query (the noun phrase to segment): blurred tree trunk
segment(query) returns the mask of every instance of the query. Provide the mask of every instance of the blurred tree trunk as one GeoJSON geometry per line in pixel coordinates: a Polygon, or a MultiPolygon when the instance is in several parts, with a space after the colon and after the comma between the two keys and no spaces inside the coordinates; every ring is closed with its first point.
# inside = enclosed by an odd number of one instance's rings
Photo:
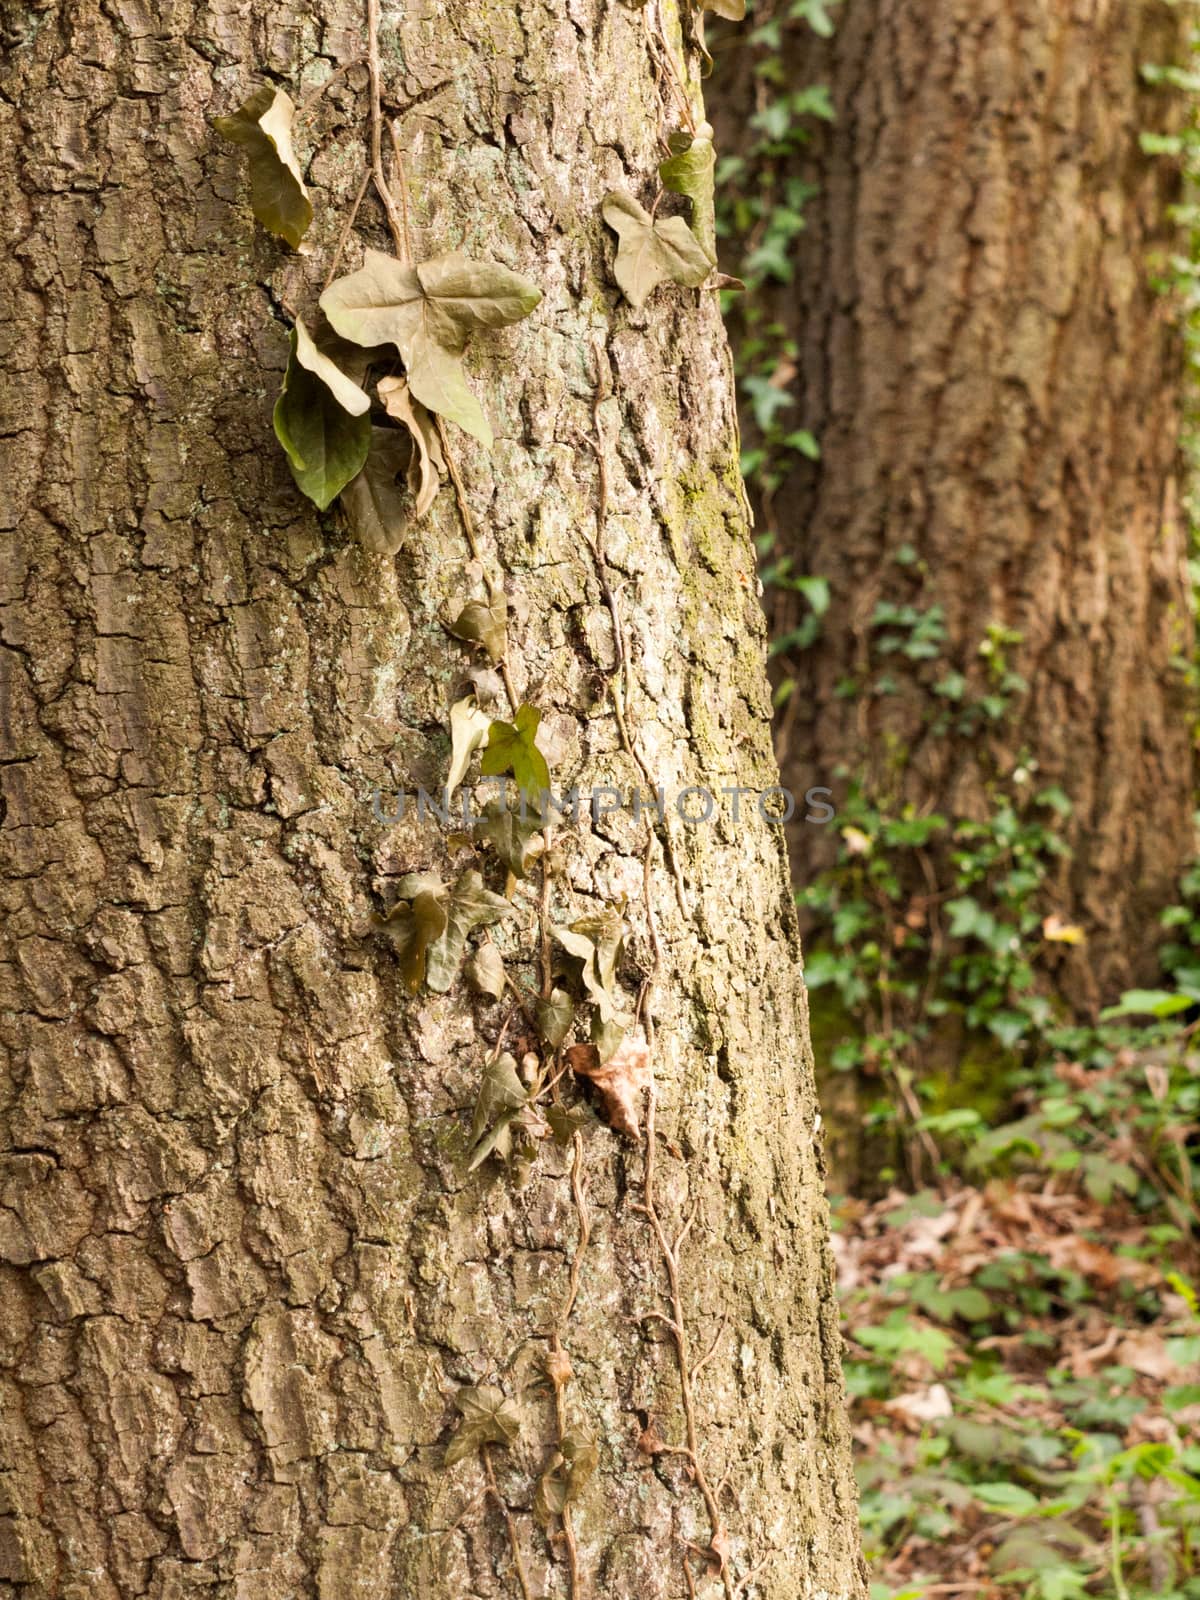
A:
{"type": "MultiPolygon", "coordinates": [[[[580,1291],[565,1331],[568,1424],[598,1441],[600,1466],[573,1510],[582,1596],[666,1597],[731,1590],[704,1570],[706,1549],[759,1597],[859,1593],[861,1577],[796,928],[777,834],[753,808],[675,833],[677,885],[653,815],[564,832],[550,910],[557,923],[627,901],[629,944],[617,977],[630,1008],[640,990],[657,1035],[658,1203],[668,1238],[685,1231],[678,1303],[690,1345],[697,1442],[717,1522],[686,1454],[654,1451],[687,1442],[664,1262],[644,1213],[645,1148],[592,1117],[578,1145],[591,1237],[583,1239],[570,1153],[543,1139],[526,1183],[492,1160],[466,1175],[466,1129],[505,1007],[466,993],[408,996],[389,946],[368,928],[407,870],[458,871],[470,858],[427,819],[380,826],[370,796],[445,775],[447,708],[471,658],[439,621],[478,582],[449,487],[397,560],[368,555],[300,496],[269,433],[292,308],[311,309],[363,168],[364,73],[342,78],[297,132],[318,212],[305,254],[290,254],[251,221],[243,158],[210,131],[265,71],[301,97],[365,48],[359,8],[345,4],[4,4],[2,347],[7,374],[0,451],[0,1594],[31,1600],[505,1598],[519,1593],[508,1533],[477,1456],[443,1467],[463,1385],[498,1384],[520,1412],[520,1435],[491,1459],[536,1596],[567,1595],[567,1552],[530,1511],[559,1436],[546,1364],[576,1256],[580,1291]]],[[[619,566],[632,738],[665,786],[774,783],[761,620],[740,490],[727,350],[713,294],[662,290],[639,316],[616,298],[600,199],[618,183],[648,198],[670,112],[640,11],[593,0],[520,8],[419,2],[384,12],[386,104],[399,115],[420,252],[463,246],[526,272],[546,293],[533,319],[472,349],[472,376],[498,434],[490,457],[452,430],[485,564],[508,584],[514,680],[547,713],[556,785],[638,782],[604,690],[614,663],[609,617],[588,546],[607,476],[607,546],[619,566]]],[[[538,983],[537,874],[499,937],[521,982],[538,983]]],[[[359,225],[386,248],[380,211],[368,198],[359,225]]]]}
{"type": "MultiPolygon", "coordinates": [[[[785,85],[828,84],[836,116],[786,168],[819,186],[794,245],[792,282],[766,295],[797,347],[787,424],[817,435],[820,462],[792,461],[765,514],[797,572],[828,577],[833,593],[818,643],[786,660],[796,685],[781,720],[777,749],[794,786],[858,778],[873,800],[983,820],[993,784],[1020,795],[1058,784],[1074,805],[1061,830],[1075,855],[1057,874],[1046,908],[1089,930],[1087,947],[1050,951],[1062,988],[1084,1011],[1153,969],[1156,922],[1192,849],[1193,752],[1186,676],[1191,640],[1186,544],[1175,491],[1182,351],[1170,304],[1150,283],[1176,241],[1165,215],[1180,186],[1171,162],[1140,153],[1139,133],[1164,130],[1179,102],[1141,79],[1142,65],[1179,61],[1186,9],[1152,0],[844,0],[828,41],[796,22],[783,35],[785,85]]],[[[726,145],[741,138],[765,86],[746,51],[726,47],[714,96],[726,145]]],[[[795,868],[803,882],[829,861],[836,830],[795,829],[795,868]]],[[[775,591],[773,631],[784,636],[806,610],[798,594],[775,591]]]]}

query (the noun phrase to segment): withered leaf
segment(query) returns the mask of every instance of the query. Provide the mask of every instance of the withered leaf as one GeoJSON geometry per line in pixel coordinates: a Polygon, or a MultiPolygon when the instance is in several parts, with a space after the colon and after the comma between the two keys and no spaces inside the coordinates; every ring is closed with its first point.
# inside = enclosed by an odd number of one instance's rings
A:
{"type": "Polygon", "coordinates": [[[472,755],[487,739],[492,719],[480,709],[475,695],[468,695],[454,704],[450,710],[451,762],[446,785],[447,797],[451,796],[464,777],[472,755]]]}
{"type": "Polygon", "coordinates": [[[287,93],[267,83],[258,89],[231,115],[213,118],[213,125],[222,136],[248,149],[252,212],[262,224],[294,248],[298,248],[312,220],[313,210],[292,145],[291,131],[296,108],[287,93]]]}
{"type": "Polygon", "coordinates": [[[447,1447],[443,1464],[448,1467],[492,1443],[510,1446],[520,1431],[520,1416],[513,1402],[506,1399],[499,1389],[489,1385],[462,1388],[454,1400],[463,1418],[447,1447]]]}
{"type": "Polygon", "coordinates": [[[377,385],[377,391],[388,415],[401,424],[411,436],[413,447],[408,472],[408,486],[414,497],[414,517],[420,519],[429,511],[440,485],[439,473],[446,470],[441,443],[433,418],[424,405],[413,399],[407,380],[399,376],[381,378],[377,385]]]}
{"type": "Polygon", "coordinates": [[[477,992],[499,1000],[504,991],[506,979],[503,961],[495,945],[486,942],[478,948],[467,964],[466,971],[468,980],[477,992]]]}
{"type": "Polygon", "coordinates": [[[573,1072],[593,1083],[600,1095],[602,1104],[612,1126],[635,1140],[640,1138],[640,1098],[651,1082],[650,1050],[640,1029],[625,1038],[610,1061],[601,1065],[598,1049],[593,1044],[570,1046],[565,1054],[573,1072]]]}
{"type": "Polygon", "coordinates": [[[466,602],[455,621],[448,625],[448,629],[455,637],[483,645],[492,663],[496,664],[503,660],[507,650],[507,599],[502,589],[496,587],[492,591],[490,601],[473,600],[466,602]]]}
{"type": "Polygon", "coordinates": [[[746,13],[746,0],[701,0],[701,9],[710,11],[723,18],[733,21],[740,21],[745,19],[746,13]]]}
{"type": "Polygon", "coordinates": [[[654,218],[628,193],[612,191],[602,204],[603,219],[617,232],[619,243],[614,266],[616,281],[631,304],[639,309],[656,287],[669,280],[684,286],[696,287],[707,278],[715,263],[682,217],[654,218]]]}
{"type": "Polygon", "coordinates": [[[401,548],[410,525],[410,506],[397,481],[400,473],[409,471],[413,452],[409,440],[396,429],[371,427],[368,455],[361,470],[343,489],[340,499],[347,521],[359,544],[372,554],[393,555],[401,548]]]}
{"type": "Polygon", "coordinates": [[[496,328],[519,320],[536,308],[542,293],[526,279],[495,262],[474,262],[454,251],[412,267],[380,251],[368,250],[362,269],[337,280],[322,294],[321,307],[341,335],[365,346],[389,342],[399,349],[412,393],[423,405],[455,422],[490,448],[493,435],[476,398],[467,386],[460,359],[470,333],[479,328],[496,328]]]}
{"type": "Polygon", "coordinates": [[[486,889],[478,870],[468,868],[458,879],[447,905],[445,930],[439,939],[429,947],[426,963],[426,980],[430,989],[438,993],[446,993],[453,983],[463,959],[467,937],[473,928],[493,924],[503,916],[513,913],[514,907],[504,898],[486,889]]]}

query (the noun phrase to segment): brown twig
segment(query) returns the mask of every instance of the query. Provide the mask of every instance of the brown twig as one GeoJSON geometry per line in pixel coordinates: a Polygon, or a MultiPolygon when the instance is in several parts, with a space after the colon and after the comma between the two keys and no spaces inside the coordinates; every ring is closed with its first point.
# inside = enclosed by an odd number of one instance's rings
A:
{"type": "Polygon", "coordinates": [[[406,265],[412,265],[412,252],[410,226],[410,205],[406,169],[394,121],[388,121],[388,129],[396,164],[396,169],[400,185],[402,226],[405,245],[405,253],[403,259],[406,265]]]}
{"type": "MultiPolygon", "coordinates": [[[[562,1360],[565,1354],[563,1340],[578,1292],[582,1258],[590,1237],[590,1219],[583,1182],[584,1145],[582,1135],[577,1131],[574,1136],[571,1182],[573,1200],[579,1221],[580,1237],[572,1262],[568,1288],[557,1324],[551,1336],[551,1352],[559,1358],[551,1372],[554,1391],[559,1450],[568,1432],[565,1391],[570,1375],[569,1363],[562,1360]]],[[[577,1544],[569,1500],[564,1504],[561,1514],[563,1537],[567,1550],[571,1600],[579,1600],[582,1595],[577,1544]]]]}
{"type": "Polygon", "coordinates": [[[489,1446],[485,1443],[480,1448],[480,1455],[484,1468],[489,1492],[502,1512],[507,1528],[514,1566],[523,1600],[533,1600],[521,1554],[518,1533],[511,1511],[498,1488],[489,1452],[489,1446]]]}
{"type": "Polygon", "coordinates": [[[334,69],[324,81],[305,97],[296,111],[296,120],[304,118],[331,87],[353,69],[364,64],[367,58],[360,55],[334,69]]]}
{"type": "Polygon", "coordinates": [[[403,259],[406,252],[406,243],[402,224],[384,174],[382,156],[381,67],[378,42],[379,20],[379,0],[366,0],[368,43],[367,61],[370,84],[370,155],[372,176],[384,208],[397,252],[403,259]]]}
{"type": "Polygon", "coordinates": [[[735,1600],[735,1592],[726,1551],[727,1539],[716,1496],[709,1483],[702,1463],[691,1382],[691,1364],[685,1323],[678,1251],[691,1226],[695,1213],[690,1214],[674,1243],[669,1240],[657,1210],[655,1191],[656,1134],[655,1129],[656,1096],[653,1084],[649,1091],[645,1140],[646,1147],[642,1205],[638,1207],[646,1216],[657,1241],[667,1278],[671,1317],[664,1317],[675,1346],[687,1447],[695,1483],[704,1501],[710,1523],[710,1548],[717,1562],[727,1600],[735,1600]]]}
{"type": "Polygon", "coordinates": [[[353,202],[339,235],[329,270],[322,289],[327,289],[335,277],[351,232],[353,228],[367,188],[371,180],[371,174],[368,169],[363,174],[353,202]]]}

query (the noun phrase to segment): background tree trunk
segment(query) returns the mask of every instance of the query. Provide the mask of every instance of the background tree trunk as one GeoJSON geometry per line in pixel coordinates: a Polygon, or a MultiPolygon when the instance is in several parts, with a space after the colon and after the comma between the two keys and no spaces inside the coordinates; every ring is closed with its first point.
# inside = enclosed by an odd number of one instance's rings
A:
{"type": "MultiPolygon", "coordinates": [[[[828,576],[833,599],[818,643],[787,662],[798,685],[782,717],[779,747],[785,772],[802,787],[841,770],[875,796],[952,816],[986,817],[989,785],[1026,767],[1028,788],[1059,784],[1075,808],[1062,829],[1075,854],[1056,880],[1049,908],[1090,930],[1086,948],[1062,951],[1061,989],[1085,1009],[1154,969],[1155,922],[1191,852],[1193,756],[1186,683],[1190,606],[1185,544],[1175,497],[1181,355],[1170,306],[1150,285],[1174,238],[1165,213],[1179,186],[1172,164],[1140,153],[1139,133],[1164,128],[1180,107],[1140,78],[1142,65],[1180,60],[1183,10],[1152,0],[844,0],[830,41],[797,23],[784,36],[786,84],[827,83],[837,115],[791,169],[820,185],[795,243],[794,282],[768,298],[798,345],[789,427],[808,427],[820,440],[820,463],[796,462],[767,512],[798,572],[828,576]],[[945,634],[932,660],[880,652],[884,638],[911,635],[876,621],[880,603],[940,612],[945,634]],[[980,707],[1010,671],[1027,685],[998,691],[1004,710],[980,707]],[[954,672],[965,680],[959,701],[946,697],[954,672]]],[[[761,93],[742,51],[740,68],[717,79],[721,126],[736,139],[761,93]]],[[[833,830],[795,828],[795,866],[803,882],[830,859],[833,830]]],[[[803,600],[780,591],[772,624],[781,635],[796,625],[803,600]]]]}
{"type": "MultiPolygon", "coordinates": [[[[529,1508],[558,1436],[543,1363],[578,1252],[582,1286],[567,1329],[569,1418],[600,1441],[600,1466],[575,1511],[583,1594],[657,1600],[684,1595],[687,1542],[704,1551],[713,1529],[683,1456],[639,1451],[639,1438],[686,1439],[666,1305],[664,1266],[643,1213],[644,1148],[593,1122],[582,1140],[591,1235],[583,1249],[566,1154],[544,1144],[525,1187],[493,1162],[465,1176],[465,1130],[504,1008],[465,995],[407,997],[389,947],[366,927],[404,871],[464,862],[428,820],[380,826],[369,797],[445,775],[447,709],[471,655],[439,625],[448,602],[478,585],[448,487],[398,560],[368,556],[300,497],[269,434],[292,308],[312,307],[361,172],[365,103],[359,70],[322,99],[299,138],[318,209],[310,255],[291,255],[251,222],[243,159],[209,130],[264,73],[302,95],[365,48],[356,5],[3,4],[8,59],[0,103],[6,391],[0,423],[0,1044],[7,1139],[0,1183],[0,1592],[41,1600],[517,1595],[508,1539],[476,1459],[442,1468],[461,1385],[497,1382],[521,1409],[520,1438],[491,1455],[537,1597],[568,1593],[563,1543],[549,1544],[529,1508]]],[[[532,320],[475,346],[470,369],[498,435],[490,458],[455,435],[486,564],[507,574],[516,685],[547,712],[556,785],[638,782],[604,694],[613,637],[588,548],[607,468],[607,540],[631,663],[630,727],[649,768],[665,786],[773,783],[761,622],[737,470],[728,355],[713,294],[661,290],[642,315],[617,302],[599,200],[616,183],[648,198],[672,104],[647,33],[658,12],[583,0],[545,6],[413,0],[384,14],[384,78],[408,156],[418,250],[491,254],[534,278],[546,296],[532,320]]],[[[619,977],[630,1005],[654,959],[642,874],[645,853],[663,963],[647,1000],[657,1035],[658,1202],[670,1235],[695,1217],[682,1252],[682,1300],[694,1363],[700,1453],[730,1538],[730,1570],[758,1597],[858,1593],[861,1581],[795,921],[777,835],[749,804],[702,827],[674,825],[679,897],[656,829],[625,814],[566,838],[551,911],[560,923],[627,896],[632,938],[619,977]]],[[[517,891],[519,932],[498,934],[522,980],[536,982],[536,882],[517,891]]],[[[383,246],[382,218],[368,199],[363,226],[383,246]]],[[[701,1593],[723,1590],[692,1557],[701,1593]]]]}

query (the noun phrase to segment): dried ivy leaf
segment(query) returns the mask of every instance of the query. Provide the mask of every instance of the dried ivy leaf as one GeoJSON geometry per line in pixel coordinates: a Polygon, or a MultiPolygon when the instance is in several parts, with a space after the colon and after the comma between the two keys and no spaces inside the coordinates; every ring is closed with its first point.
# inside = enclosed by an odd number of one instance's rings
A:
{"type": "Polygon", "coordinates": [[[562,1515],[567,1505],[577,1501],[598,1464],[598,1450],[593,1440],[583,1433],[567,1433],[562,1439],[558,1450],[539,1479],[534,1498],[534,1512],[543,1528],[562,1515]]]}
{"type": "Polygon", "coordinates": [[[411,436],[413,447],[408,473],[408,485],[415,499],[414,516],[419,519],[429,511],[440,485],[439,473],[446,470],[441,443],[433,418],[425,406],[412,398],[407,380],[403,376],[381,378],[377,386],[377,391],[389,416],[400,423],[411,436]]]}
{"type": "Polygon", "coordinates": [[[571,997],[559,987],[553,987],[549,997],[535,1001],[535,1014],[541,1038],[555,1050],[560,1046],[568,1033],[574,1018],[575,1004],[571,997]]]}
{"type": "Polygon", "coordinates": [[[385,918],[372,917],[372,925],[391,940],[397,952],[403,978],[410,992],[416,993],[425,977],[430,948],[444,936],[447,928],[446,891],[440,879],[434,874],[407,874],[397,886],[398,899],[385,918]]]}
{"type": "Polygon", "coordinates": [[[681,217],[653,218],[632,196],[622,192],[611,192],[601,205],[604,221],[618,233],[619,244],[614,266],[616,281],[634,308],[640,308],[654,289],[663,282],[670,280],[684,286],[694,287],[705,281],[714,264],[686,222],[681,217]]]}
{"type": "Polygon", "coordinates": [[[346,513],[348,523],[359,544],[373,554],[394,555],[402,546],[410,524],[410,507],[397,482],[400,473],[408,471],[413,453],[409,440],[396,429],[371,427],[368,455],[362,469],[342,491],[340,502],[346,513]]]}
{"type": "Polygon", "coordinates": [[[615,1015],[604,1021],[597,1012],[593,1017],[590,1032],[591,1043],[596,1046],[600,1063],[606,1063],[616,1054],[626,1036],[628,1020],[615,1015]]]}
{"type": "Polygon", "coordinates": [[[466,971],[467,979],[478,992],[499,1000],[505,991],[506,977],[503,961],[496,946],[490,943],[481,945],[467,963],[466,971]]]}
{"type": "Polygon", "coordinates": [[[514,908],[506,899],[486,889],[479,871],[468,869],[458,879],[447,905],[445,930],[437,941],[429,947],[426,963],[426,980],[430,989],[437,993],[446,993],[454,981],[462,961],[468,934],[475,927],[491,925],[502,917],[513,913],[514,908]]]}
{"type": "Polygon", "coordinates": [[[486,1067],[475,1109],[471,1135],[472,1153],[468,1171],[473,1171],[493,1152],[506,1160],[511,1150],[511,1132],[514,1119],[527,1103],[528,1093],[518,1074],[515,1059],[505,1051],[486,1067]]]}
{"type": "Polygon", "coordinates": [[[556,927],[551,931],[567,953],[580,961],[582,981],[589,997],[596,1004],[602,1022],[609,1022],[616,1014],[615,971],[621,953],[624,930],[623,917],[613,909],[598,916],[581,919],[566,928],[556,927]]]}
{"type": "Polygon", "coordinates": [[[715,217],[715,157],[712,126],[706,122],[700,125],[690,143],[659,165],[659,176],[664,187],[689,199],[692,205],[692,227],[702,247],[715,264],[717,253],[715,217]]]}
{"type": "Polygon", "coordinates": [[[733,21],[740,21],[745,19],[746,13],[746,0],[701,0],[701,9],[711,11],[723,18],[733,21]]]}
{"type": "Polygon", "coordinates": [[[412,394],[431,410],[445,416],[490,447],[493,435],[475,396],[468,390],[460,359],[468,338],[475,329],[501,327],[527,316],[541,300],[541,292],[526,279],[495,262],[475,262],[453,251],[411,268],[380,251],[368,250],[363,268],[334,282],[322,295],[320,305],[339,334],[365,346],[392,342],[401,352],[412,394]]]}
{"type": "Polygon", "coordinates": [[[296,108],[287,93],[268,84],[260,87],[231,115],[213,118],[213,125],[222,136],[247,148],[251,183],[251,208],[258,221],[294,248],[298,248],[312,220],[313,210],[292,146],[291,131],[296,108]]]}
{"type": "Polygon", "coordinates": [[[485,808],[483,816],[476,825],[476,836],[483,842],[490,843],[505,866],[518,877],[526,877],[529,866],[529,848],[531,843],[541,832],[540,820],[531,813],[522,818],[519,812],[499,802],[492,802],[485,808]]]}
{"type": "Polygon", "coordinates": [[[489,601],[471,600],[464,605],[456,621],[448,626],[453,636],[484,646],[493,665],[503,660],[507,650],[507,600],[503,590],[497,587],[493,590],[489,601]]]}
{"type": "Polygon", "coordinates": [[[624,1040],[611,1061],[601,1064],[598,1051],[593,1044],[570,1046],[565,1054],[573,1072],[593,1083],[600,1095],[603,1106],[613,1127],[635,1140],[640,1139],[639,1098],[651,1081],[650,1052],[642,1031],[638,1030],[624,1040]]]}
{"type": "Polygon", "coordinates": [[[496,776],[511,772],[520,790],[527,795],[539,796],[550,789],[549,771],[545,758],[534,742],[542,714],[534,707],[524,703],[518,710],[513,723],[497,720],[492,721],[481,763],[481,773],[486,776],[496,776]]]}
{"type": "Polygon", "coordinates": [[[448,1467],[483,1448],[488,1442],[511,1446],[520,1431],[520,1416],[513,1402],[507,1400],[499,1389],[486,1385],[461,1389],[454,1400],[463,1418],[446,1449],[444,1465],[448,1467]]]}
{"type": "Polygon", "coordinates": [[[471,694],[456,702],[450,709],[451,762],[446,785],[447,797],[451,796],[463,779],[472,755],[486,741],[491,725],[491,718],[479,708],[476,696],[471,694]]]}
{"type": "Polygon", "coordinates": [[[297,486],[323,511],[364,466],[370,445],[369,397],[341,373],[317,348],[299,320],[292,332],[290,354],[282,389],[273,411],[274,431],[285,451],[297,486]],[[350,409],[358,406],[357,395],[364,403],[360,409],[350,409]]]}

